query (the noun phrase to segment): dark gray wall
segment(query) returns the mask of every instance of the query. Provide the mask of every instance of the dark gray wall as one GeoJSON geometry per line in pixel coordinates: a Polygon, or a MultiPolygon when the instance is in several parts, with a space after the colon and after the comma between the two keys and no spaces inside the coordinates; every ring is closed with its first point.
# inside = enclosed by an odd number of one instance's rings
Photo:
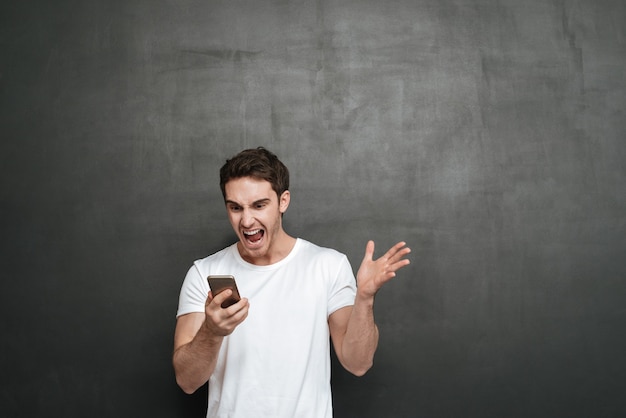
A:
{"type": "Polygon", "coordinates": [[[586,0],[244,1],[3,1],[0,16],[1,231],[2,321],[0,416],[149,417],[203,416],[205,392],[188,398],[176,387],[169,363],[179,287],[189,264],[233,241],[217,185],[217,170],[226,158],[243,148],[264,145],[278,154],[292,170],[292,206],[286,217],[288,232],[347,253],[356,270],[368,237],[382,249],[402,238],[413,247],[412,265],[378,295],[376,313],[382,337],[374,369],[361,380],[333,368],[336,417],[614,417],[626,414],[626,117],[626,2],[586,0]]]}

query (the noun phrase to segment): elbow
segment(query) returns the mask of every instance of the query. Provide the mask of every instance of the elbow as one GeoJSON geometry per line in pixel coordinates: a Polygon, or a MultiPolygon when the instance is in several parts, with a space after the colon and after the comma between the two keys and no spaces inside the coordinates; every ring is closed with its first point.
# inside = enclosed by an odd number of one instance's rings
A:
{"type": "Polygon", "coordinates": [[[360,366],[346,367],[346,368],[350,373],[357,377],[361,377],[365,375],[371,368],[373,366],[373,362],[368,362],[370,363],[359,365],[360,366]]]}
{"type": "Polygon", "coordinates": [[[338,356],[341,365],[350,373],[357,377],[361,377],[365,375],[373,366],[374,360],[374,352],[372,351],[367,353],[359,353],[343,352],[341,356],[338,356]]]}
{"type": "Polygon", "coordinates": [[[176,383],[184,393],[190,395],[196,392],[198,388],[202,386],[202,383],[198,383],[198,382],[194,377],[193,369],[190,369],[182,360],[178,350],[174,352],[172,360],[176,383]]]}
{"type": "Polygon", "coordinates": [[[195,383],[191,376],[182,369],[178,367],[176,367],[176,363],[174,363],[174,368],[176,383],[184,393],[190,395],[196,392],[196,390],[202,385],[195,383]]]}
{"type": "Polygon", "coordinates": [[[195,390],[186,388],[182,386],[179,385],[185,394],[189,395],[193,395],[191,394],[195,393],[195,390]]]}
{"type": "Polygon", "coordinates": [[[192,388],[183,386],[184,385],[179,384],[179,386],[183,391],[185,394],[190,395],[194,393],[196,391],[192,388]]]}
{"type": "Polygon", "coordinates": [[[196,390],[200,387],[192,385],[191,385],[179,376],[177,374],[176,378],[176,382],[177,384],[182,390],[185,394],[190,395],[196,392],[196,390]]]}

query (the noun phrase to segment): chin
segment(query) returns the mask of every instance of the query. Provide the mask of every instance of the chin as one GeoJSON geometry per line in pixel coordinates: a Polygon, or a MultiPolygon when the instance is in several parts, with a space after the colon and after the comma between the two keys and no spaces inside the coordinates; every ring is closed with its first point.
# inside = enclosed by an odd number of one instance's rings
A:
{"type": "Polygon", "coordinates": [[[255,258],[261,258],[266,256],[268,251],[265,245],[263,245],[257,248],[251,248],[246,245],[246,243],[242,242],[241,242],[243,250],[242,252],[246,257],[255,258]]]}

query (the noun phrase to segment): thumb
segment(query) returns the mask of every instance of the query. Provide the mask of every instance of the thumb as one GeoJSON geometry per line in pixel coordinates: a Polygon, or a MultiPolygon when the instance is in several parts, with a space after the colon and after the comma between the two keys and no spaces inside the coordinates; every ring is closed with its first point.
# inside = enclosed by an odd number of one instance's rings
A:
{"type": "Polygon", "coordinates": [[[374,254],[375,244],[373,240],[369,240],[367,243],[365,251],[364,259],[363,260],[365,261],[372,260],[374,254]]]}

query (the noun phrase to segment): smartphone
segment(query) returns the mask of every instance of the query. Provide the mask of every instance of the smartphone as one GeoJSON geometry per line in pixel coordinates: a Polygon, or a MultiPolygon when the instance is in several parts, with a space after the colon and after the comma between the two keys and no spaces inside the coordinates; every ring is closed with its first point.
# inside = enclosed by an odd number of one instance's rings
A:
{"type": "Polygon", "coordinates": [[[232,290],[232,295],[221,304],[222,308],[226,308],[238,302],[241,298],[235,282],[234,276],[230,275],[209,275],[207,279],[211,290],[213,294],[213,297],[225,290],[230,289],[232,290]]]}

